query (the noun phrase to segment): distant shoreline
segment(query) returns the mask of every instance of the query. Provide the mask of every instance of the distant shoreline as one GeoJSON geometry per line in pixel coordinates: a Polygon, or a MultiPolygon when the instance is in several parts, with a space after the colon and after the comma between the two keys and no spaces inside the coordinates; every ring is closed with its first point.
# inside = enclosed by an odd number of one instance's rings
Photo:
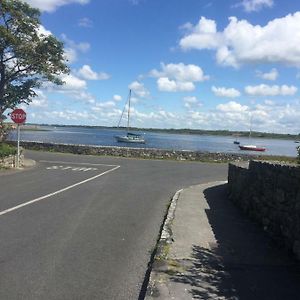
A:
{"type": "MultiPolygon", "coordinates": [[[[237,139],[240,137],[248,137],[250,132],[246,131],[240,131],[218,130],[212,130],[190,129],[175,129],[171,128],[167,129],[149,128],[136,128],[135,127],[131,128],[132,131],[145,132],[168,133],[171,134],[204,135],[225,136],[231,136],[237,139]]],[[[44,127],[55,127],[62,128],[66,127],[81,128],[107,129],[109,130],[114,129],[126,129],[123,127],[113,127],[99,126],[77,125],[68,125],[46,124],[25,124],[27,125],[22,125],[21,130],[36,131],[45,131],[52,130],[44,127]]],[[[288,134],[272,133],[252,131],[251,136],[255,138],[285,139],[288,139],[298,141],[300,140],[300,134],[288,134]]]]}

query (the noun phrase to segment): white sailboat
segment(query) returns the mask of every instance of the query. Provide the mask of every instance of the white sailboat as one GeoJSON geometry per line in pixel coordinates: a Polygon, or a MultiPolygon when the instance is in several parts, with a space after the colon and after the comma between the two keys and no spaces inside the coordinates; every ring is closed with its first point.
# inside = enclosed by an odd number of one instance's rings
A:
{"type": "Polygon", "coordinates": [[[127,127],[126,134],[122,135],[118,135],[114,138],[118,141],[116,142],[135,143],[145,143],[145,139],[143,135],[138,134],[130,132],[130,106],[131,94],[131,90],[129,90],[129,94],[127,102],[125,105],[119,121],[118,126],[119,127],[124,113],[126,108],[126,105],[127,104],[128,104],[127,119],[127,127]]]}
{"type": "MultiPolygon", "coordinates": [[[[247,144],[249,145],[239,145],[240,150],[253,151],[263,152],[267,149],[264,147],[251,144],[247,144]]],[[[250,116],[250,127],[249,136],[249,140],[251,140],[252,126],[252,113],[250,116]]]]}

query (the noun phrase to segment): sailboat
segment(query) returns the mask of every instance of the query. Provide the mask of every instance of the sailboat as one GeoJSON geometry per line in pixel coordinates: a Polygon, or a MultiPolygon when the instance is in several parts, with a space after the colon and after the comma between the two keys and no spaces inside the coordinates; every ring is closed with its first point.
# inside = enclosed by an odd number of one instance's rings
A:
{"type": "MultiPolygon", "coordinates": [[[[263,152],[267,149],[265,147],[254,145],[248,144],[250,145],[239,145],[240,150],[255,151],[263,152]]],[[[251,114],[250,123],[249,140],[251,139],[252,125],[252,116],[251,114]]]]}
{"type": "Polygon", "coordinates": [[[138,134],[130,132],[130,108],[131,94],[131,90],[130,88],[128,99],[125,105],[119,121],[118,126],[119,127],[124,113],[126,108],[126,104],[128,104],[127,119],[127,123],[126,134],[122,135],[119,135],[115,136],[115,140],[116,138],[117,142],[134,143],[145,143],[145,139],[143,135],[138,134]]]}

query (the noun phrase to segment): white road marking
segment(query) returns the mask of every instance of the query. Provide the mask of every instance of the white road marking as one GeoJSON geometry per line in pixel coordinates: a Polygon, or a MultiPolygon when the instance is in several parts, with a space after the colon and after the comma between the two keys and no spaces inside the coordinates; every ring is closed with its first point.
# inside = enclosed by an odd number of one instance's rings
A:
{"type": "Polygon", "coordinates": [[[63,166],[57,166],[55,165],[53,166],[48,167],[45,169],[50,170],[64,170],[81,171],[85,171],[83,172],[90,171],[96,171],[99,169],[97,168],[85,167],[63,166]]]}
{"type": "Polygon", "coordinates": [[[27,206],[45,199],[63,192],[68,190],[85,183],[93,180],[97,178],[107,174],[121,167],[119,166],[115,166],[115,167],[102,173],[87,179],[74,184],[54,192],[40,197],[13,207],[0,212],[0,216],[4,215],[10,212],[14,211],[23,207],[27,206]]]}
{"type": "Polygon", "coordinates": [[[115,167],[119,165],[102,164],[88,163],[69,162],[59,161],[54,161],[40,160],[39,162],[49,163],[58,164],[62,164],[81,165],[98,166],[102,166],[115,167]]]}

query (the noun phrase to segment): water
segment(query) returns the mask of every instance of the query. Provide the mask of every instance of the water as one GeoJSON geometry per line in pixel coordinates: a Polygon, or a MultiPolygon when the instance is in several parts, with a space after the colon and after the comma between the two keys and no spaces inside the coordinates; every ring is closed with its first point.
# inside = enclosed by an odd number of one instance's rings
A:
{"type": "MultiPolygon", "coordinates": [[[[235,138],[228,136],[198,135],[177,134],[145,132],[146,144],[134,144],[118,143],[114,138],[115,135],[119,135],[125,132],[120,130],[76,127],[41,127],[47,130],[43,131],[31,131],[27,130],[21,131],[21,140],[26,141],[46,142],[51,143],[78,144],[91,145],[114,146],[125,146],[141,148],[152,148],[174,150],[182,150],[203,151],[214,152],[237,153],[254,153],[256,152],[240,151],[238,145],[232,144],[235,138]]],[[[250,142],[249,139],[244,137],[239,137],[240,144],[254,144],[259,146],[263,146],[267,148],[266,152],[258,154],[270,155],[297,156],[296,146],[300,145],[291,140],[252,138],[250,142]]],[[[17,137],[16,132],[11,132],[9,138],[16,141],[17,137]]]]}

